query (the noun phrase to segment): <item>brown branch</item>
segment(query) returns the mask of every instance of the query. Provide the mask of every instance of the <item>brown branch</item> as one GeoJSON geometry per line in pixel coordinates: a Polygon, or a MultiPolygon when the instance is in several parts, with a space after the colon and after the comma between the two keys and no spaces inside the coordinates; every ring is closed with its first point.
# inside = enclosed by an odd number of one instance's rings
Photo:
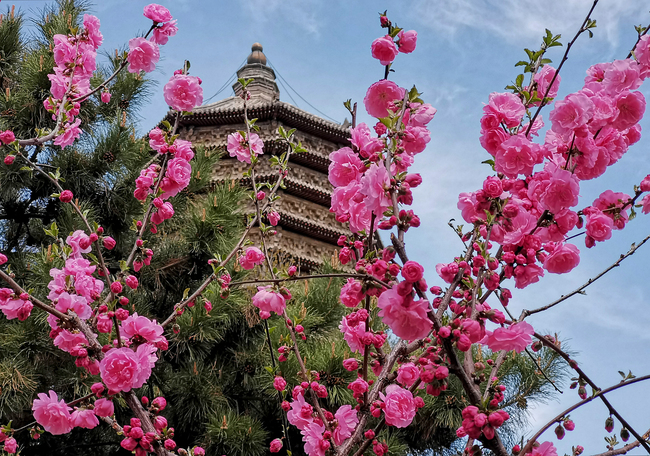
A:
{"type": "MultiPolygon", "coordinates": [[[[615,385],[603,390],[595,391],[593,395],[581,401],[576,403],[563,411],[544,425],[527,443],[519,454],[525,454],[531,451],[534,443],[542,434],[544,432],[557,422],[558,422],[568,414],[574,410],[592,401],[596,398],[604,399],[604,395],[618,389],[632,384],[650,379],[650,375],[641,376],[628,381],[622,381],[616,385],[615,385]]],[[[644,440],[640,435],[637,439],[644,440]]],[[[646,446],[645,442],[641,442],[642,445],[646,446]]],[[[633,431],[628,427],[631,433],[633,431]]]]}
{"type": "Polygon", "coordinates": [[[583,290],[610,271],[619,266],[621,262],[633,254],[650,239],[650,234],[637,245],[633,244],[627,253],[621,254],[619,259],[607,268],[593,278],[591,278],[585,283],[576,289],[567,294],[562,296],[554,302],[539,308],[531,310],[523,310],[521,315],[518,320],[521,321],[528,316],[544,311],[551,308],[577,294],[584,294],[583,290]]]}
{"type": "MultiPolygon", "coordinates": [[[[629,451],[637,447],[641,444],[638,440],[636,440],[618,449],[613,449],[593,456],[609,456],[624,455],[629,451]]],[[[647,440],[650,435],[650,430],[648,430],[642,437],[647,440]]]]}

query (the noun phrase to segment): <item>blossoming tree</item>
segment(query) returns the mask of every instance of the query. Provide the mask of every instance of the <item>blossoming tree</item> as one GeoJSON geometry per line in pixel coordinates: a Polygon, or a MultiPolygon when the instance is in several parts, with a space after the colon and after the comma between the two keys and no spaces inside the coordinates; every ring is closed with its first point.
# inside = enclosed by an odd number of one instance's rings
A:
{"type": "MultiPolygon", "coordinates": [[[[265,243],[280,219],[274,207],[292,156],[305,151],[290,131],[279,129],[287,150],[271,160],[279,173],[275,183],[259,183],[255,171],[264,148],[247,113],[249,80],[241,80],[246,128],[228,137],[228,154],[250,165],[251,201],[255,210],[235,247],[206,261],[212,270],[198,287],[187,289],[168,316],[159,322],[129,310],[129,290],[136,290],[155,253],[147,244],[175,215],[174,200],[190,183],[195,150],[176,134],[181,115],[202,103],[201,79],[190,75],[188,62],[164,85],[164,98],[173,111],[172,122],[165,121],[149,133],[149,145],[157,155],[139,171],[132,196],[143,204],[126,255],[112,271],[104,258],[117,245],[112,235],[91,219],[58,173],[36,163],[29,152],[51,141],[65,149],[81,134],[83,104],[124,70],[132,73],[151,72],[160,58],[160,49],[177,31],[171,12],[158,4],[147,5],[143,14],[153,22],[147,35],[129,40],[129,50],[109,78],[91,86],[97,50],[102,41],[98,18],[86,14],[82,27],[54,37],[50,95],[42,102],[55,121],[53,129],[22,140],[9,130],[0,133],[6,166],[22,166],[21,171],[39,174],[57,189],[52,196],[68,206],[84,227],[65,236],[53,224],[46,233],[56,240],[47,254],[56,259],[46,291],[40,293],[17,281],[5,255],[0,255],[0,277],[8,287],[0,289],[0,309],[8,319],[28,320],[35,307],[46,313],[53,345],[75,358],[75,365],[96,381],[87,395],[67,402],[52,390],[39,393],[33,403],[34,437],[42,430],[54,435],[98,426],[100,418],[123,437],[121,447],[137,454],[206,454],[202,447],[177,448],[172,427],[160,413],[168,404],[163,396],[138,399],[134,391],[147,384],[161,353],[169,349],[168,338],[181,330],[180,319],[200,302],[207,313],[213,305],[206,297],[216,286],[224,297],[241,285],[258,285],[252,300],[265,326],[272,363],[268,368],[287,422],[301,431],[305,452],[311,456],[386,454],[391,447],[379,434],[385,429],[402,429],[412,424],[428,396],[442,396],[456,383],[464,400],[461,423],[456,432],[468,453],[555,455],[553,442],[540,436],[552,426],[558,439],[575,426],[568,413],[598,398],[607,406],[606,428],[610,433],[618,422],[622,440],[635,439],[616,451],[618,455],[639,446],[650,452],[648,441],[609,403],[608,392],[649,378],[628,376],[619,384],[603,389],[598,387],[552,336],[540,334],[525,320],[530,315],[551,309],[588,286],[592,281],[550,305],[513,315],[508,310],[510,287],[524,288],[549,274],[567,274],[579,264],[579,248],[568,240],[583,235],[587,249],[606,241],[635,217],[635,207],[650,213],[650,174],[626,193],[605,189],[588,207],[577,207],[581,182],[602,176],[638,139],[646,102],[639,88],[650,71],[650,38],[642,28],[628,58],[591,66],[582,89],[556,101],[561,69],[574,42],[596,25],[591,17],[596,1],[556,69],[544,55],[549,48],[560,45],[559,37],[547,31],[539,51],[528,51],[529,60],[517,63],[525,70],[505,92],[490,94],[481,122],[481,144],[492,158],[486,161],[493,168],[480,190],[460,194],[458,206],[467,225],[456,228],[465,250],[436,266],[437,285],[428,286],[423,267],[406,252],[406,232],[421,225],[417,214],[406,208],[413,202],[412,189],[421,184],[422,176],[409,172],[415,155],[424,151],[436,109],[422,100],[416,89],[404,90],[388,78],[396,57],[416,51],[417,33],[398,28],[382,13],[380,23],[387,33],[372,43],[371,54],[383,67],[383,78],[370,86],[362,103],[376,125],[356,124],[356,104],[346,103],[353,117],[350,145],[330,154],[329,180],[335,188],[331,208],[339,221],[348,222],[353,236],[341,238],[339,259],[350,271],[300,276],[294,265],[279,271],[272,263],[265,243]],[[503,379],[509,354],[529,350],[544,349],[565,360],[574,372],[579,401],[542,427],[534,436],[508,449],[501,436],[510,416],[503,408],[508,389],[503,379]],[[333,408],[327,400],[330,391],[304,353],[306,311],[290,316],[286,303],[293,298],[289,283],[330,277],[347,279],[340,291],[340,302],[350,310],[339,322],[349,355],[340,364],[355,376],[347,385],[354,401],[333,408]],[[258,269],[265,277],[234,282],[227,269],[234,261],[244,270],[258,269]],[[114,401],[123,400],[133,414],[127,424],[116,420],[114,401]],[[274,342],[266,321],[275,315],[283,324],[274,342]],[[542,111],[546,106],[550,123],[543,140],[536,138],[544,126],[542,111]],[[381,230],[390,231],[388,247],[377,241],[381,230]],[[260,245],[251,245],[249,234],[259,227],[260,245]],[[292,361],[298,369],[290,375],[285,367],[292,361]]],[[[5,453],[17,453],[19,432],[7,424],[0,435],[5,453]]],[[[290,452],[287,426],[270,444],[271,453],[290,452]]],[[[650,236],[621,256],[615,266],[634,253],[650,236]]]]}

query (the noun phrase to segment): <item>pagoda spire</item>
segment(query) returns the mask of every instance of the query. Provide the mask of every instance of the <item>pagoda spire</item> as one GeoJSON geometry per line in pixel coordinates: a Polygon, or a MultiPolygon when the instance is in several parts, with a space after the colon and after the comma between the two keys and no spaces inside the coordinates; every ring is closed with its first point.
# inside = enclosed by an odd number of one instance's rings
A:
{"type": "MultiPolygon", "coordinates": [[[[252,44],[252,51],[247,59],[247,63],[237,71],[237,78],[252,79],[254,80],[246,87],[251,94],[251,99],[255,101],[269,101],[273,102],[279,100],[279,91],[273,69],[266,65],[267,59],[263,51],[263,46],[259,43],[252,44]]],[[[233,89],[236,95],[240,96],[242,92],[242,87],[239,82],[235,82],[233,89]]]]}

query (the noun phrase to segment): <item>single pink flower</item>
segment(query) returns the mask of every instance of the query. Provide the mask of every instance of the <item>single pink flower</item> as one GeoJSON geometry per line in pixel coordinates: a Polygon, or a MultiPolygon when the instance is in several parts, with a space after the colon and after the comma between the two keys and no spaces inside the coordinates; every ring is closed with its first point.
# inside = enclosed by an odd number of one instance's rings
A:
{"type": "Polygon", "coordinates": [[[525,321],[514,324],[507,328],[498,328],[493,332],[488,331],[481,343],[486,344],[490,350],[494,352],[504,350],[509,351],[513,350],[520,354],[531,342],[531,337],[534,332],[533,327],[525,321]]]}
{"type": "Polygon", "coordinates": [[[270,442],[270,447],[269,451],[272,453],[277,453],[281,450],[283,445],[282,441],[278,438],[275,439],[270,442]]]}
{"type": "Polygon", "coordinates": [[[353,308],[357,306],[361,301],[365,295],[362,289],[362,284],[358,281],[352,278],[348,278],[346,284],[341,288],[340,297],[341,302],[347,307],[353,308]]]}
{"type": "Polygon", "coordinates": [[[414,363],[410,362],[409,363],[405,363],[399,366],[398,371],[397,382],[405,387],[409,388],[418,380],[420,375],[420,371],[414,363]]]}
{"type": "Polygon", "coordinates": [[[392,38],[388,35],[378,38],[374,40],[371,46],[371,51],[372,57],[380,61],[381,65],[388,65],[393,62],[398,53],[398,50],[392,38]]]}
{"type": "Polygon", "coordinates": [[[365,166],[357,154],[350,147],[345,147],[333,152],[329,155],[330,163],[329,167],[328,178],[331,184],[336,187],[344,187],[354,181],[358,181],[365,170],[365,166]]]}
{"type": "Polygon", "coordinates": [[[86,32],[87,37],[91,44],[96,51],[101,45],[103,41],[103,37],[99,30],[100,26],[100,22],[98,18],[92,15],[85,14],[83,21],[84,28],[86,32]]]}
{"type": "Polygon", "coordinates": [[[552,273],[561,274],[569,272],[579,264],[580,259],[578,247],[572,244],[558,243],[545,259],[543,265],[546,270],[552,273]]]}
{"type": "Polygon", "coordinates": [[[177,20],[173,20],[155,28],[151,40],[155,43],[159,45],[165,45],[168,41],[170,37],[175,36],[178,30],[176,24],[177,20]]]}
{"type": "Polygon", "coordinates": [[[520,98],[516,95],[510,92],[502,93],[497,93],[495,92],[490,94],[488,105],[498,117],[499,121],[509,128],[513,128],[519,126],[526,110],[520,98]]]}
{"type": "Polygon", "coordinates": [[[586,230],[588,236],[597,241],[601,242],[610,239],[612,235],[612,231],[614,224],[613,220],[602,212],[601,210],[595,208],[587,213],[586,230]]]}
{"type": "Polygon", "coordinates": [[[291,403],[291,409],[287,413],[287,418],[289,422],[300,430],[304,430],[309,424],[313,422],[313,409],[311,405],[307,404],[302,394],[298,394],[291,403]]]}
{"type": "Polygon", "coordinates": [[[176,157],[169,161],[165,174],[160,187],[165,193],[161,196],[164,199],[175,196],[182,190],[186,188],[191,179],[191,166],[188,161],[180,157],[176,157]]]}
{"type": "Polygon", "coordinates": [[[0,132],[0,142],[3,144],[7,145],[12,143],[16,140],[14,133],[10,130],[6,130],[2,132],[0,132]]]}
{"type": "Polygon", "coordinates": [[[406,54],[411,53],[415,50],[417,41],[417,32],[414,30],[405,31],[403,30],[397,34],[398,39],[398,43],[399,52],[406,53],[406,54]]]}
{"type": "Polygon", "coordinates": [[[102,380],[112,392],[129,391],[133,388],[138,388],[142,386],[150,376],[152,367],[157,359],[155,354],[156,348],[148,344],[141,344],[135,352],[129,348],[124,347],[109,349],[100,363],[100,371],[102,380]]]}
{"type": "Polygon", "coordinates": [[[556,73],[556,69],[549,65],[544,65],[535,75],[533,79],[537,84],[537,97],[542,99],[545,95],[550,98],[556,98],[561,80],[559,73],[549,91],[549,85],[556,73]],[[548,89],[548,94],[545,93],[548,89]]]}
{"type": "Polygon", "coordinates": [[[379,118],[387,117],[389,107],[392,111],[396,111],[394,102],[403,100],[405,93],[405,89],[401,88],[393,82],[388,80],[380,80],[370,86],[364,99],[364,104],[369,115],[379,118]]]}
{"type": "Polygon", "coordinates": [[[139,71],[152,72],[155,68],[155,64],[159,61],[160,57],[158,45],[141,37],[130,39],[129,44],[129,52],[127,60],[129,61],[128,71],[132,73],[138,73],[139,71]]]}
{"type": "Polygon", "coordinates": [[[335,418],[338,424],[333,433],[334,440],[337,445],[341,445],[348,438],[352,435],[352,432],[359,421],[357,411],[349,405],[346,404],[340,407],[335,414],[335,418]]]}
{"type": "Polygon", "coordinates": [[[96,415],[93,410],[87,409],[78,409],[73,411],[71,417],[72,423],[74,427],[79,427],[87,429],[92,429],[97,426],[99,422],[96,415]]]}
{"type": "Polygon", "coordinates": [[[390,185],[390,180],[384,164],[381,161],[379,165],[373,163],[367,171],[363,175],[360,181],[361,186],[360,190],[364,197],[363,201],[367,210],[375,213],[380,219],[385,210],[392,205],[388,192],[390,185]]]}
{"type": "Polygon", "coordinates": [[[32,409],[34,413],[35,420],[47,431],[54,435],[58,435],[65,434],[71,431],[73,427],[71,413],[72,408],[68,407],[63,399],[59,400],[58,395],[50,389],[49,396],[44,393],[38,393],[38,399],[34,400],[32,409]]]}
{"type": "Polygon", "coordinates": [[[557,451],[552,442],[542,442],[538,447],[533,449],[531,456],[557,456],[557,451]]]}
{"type": "Polygon", "coordinates": [[[323,434],[325,431],[325,425],[313,422],[300,432],[303,436],[304,446],[305,452],[310,456],[325,456],[327,450],[329,449],[330,445],[329,441],[323,438],[323,434]]]}
{"type": "Polygon", "coordinates": [[[168,9],[163,6],[158,4],[153,3],[144,7],[143,15],[149,19],[153,21],[158,23],[170,21],[172,18],[172,16],[168,9]]]}
{"type": "Polygon", "coordinates": [[[273,226],[277,226],[280,220],[280,214],[276,211],[272,211],[267,214],[267,216],[269,223],[273,226]]]}
{"type": "Polygon", "coordinates": [[[70,145],[79,137],[81,133],[81,129],[79,127],[81,123],[81,119],[77,118],[73,123],[64,123],[63,131],[59,133],[53,143],[64,148],[70,145]]]}
{"type": "Polygon", "coordinates": [[[270,285],[265,287],[258,287],[258,292],[252,297],[253,305],[260,309],[260,317],[264,319],[269,318],[271,312],[275,312],[276,314],[281,315],[286,307],[286,302],[284,297],[281,293],[274,291],[270,285]]]}
{"type": "Polygon", "coordinates": [[[191,111],[195,107],[201,105],[203,98],[203,90],[200,85],[197,77],[181,74],[176,74],[171,77],[169,81],[165,84],[163,91],[165,101],[171,108],[177,111],[191,111]]]}
{"type": "Polygon", "coordinates": [[[251,270],[257,265],[259,265],[263,263],[265,259],[263,252],[257,247],[249,247],[245,250],[244,255],[239,257],[239,262],[242,268],[246,270],[251,270]]]}
{"type": "Polygon", "coordinates": [[[122,322],[120,335],[130,338],[140,337],[140,339],[148,342],[154,344],[166,338],[163,336],[164,330],[162,326],[144,316],[140,316],[137,312],[135,312],[122,322]]]}
{"type": "Polygon", "coordinates": [[[510,178],[516,178],[519,174],[528,175],[532,174],[534,165],[541,161],[540,158],[539,146],[522,135],[516,135],[509,138],[501,144],[497,150],[495,158],[495,169],[510,178]]]}
{"type": "Polygon", "coordinates": [[[419,282],[423,278],[424,268],[420,264],[412,260],[405,263],[402,268],[401,273],[405,280],[412,283],[419,282]]]}
{"type": "Polygon", "coordinates": [[[384,411],[386,424],[399,428],[403,428],[410,425],[417,411],[414,399],[412,393],[408,390],[397,385],[393,384],[386,387],[386,394],[380,393],[380,397],[384,402],[384,411]]]}
{"type": "Polygon", "coordinates": [[[236,157],[239,161],[251,164],[251,153],[257,156],[263,154],[264,143],[263,142],[256,133],[250,133],[250,141],[245,140],[247,139],[239,132],[235,132],[227,136],[227,149],[231,157],[236,157]],[[249,147],[249,143],[250,142],[250,149],[249,147]]]}
{"type": "Polygon", "coordinates": [[[378,300],[377,305],[381,310],[378,314],[384,323],[389,326],[395,335],[403,339],[410,341],[426,337],[432,328],[432,323],[427,316],[429,309],[429,303],[425,300],[414,301],[410,294],[405,297],[400,295],[397,291],[395,286],[380,295],[378,300]]]}

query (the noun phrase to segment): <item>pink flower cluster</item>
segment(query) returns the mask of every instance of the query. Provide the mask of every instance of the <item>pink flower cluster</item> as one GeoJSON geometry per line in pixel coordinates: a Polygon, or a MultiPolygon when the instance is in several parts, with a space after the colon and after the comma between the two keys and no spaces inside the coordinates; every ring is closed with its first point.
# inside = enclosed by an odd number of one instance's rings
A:
{"type": "Polygon", "coordinates": [[[74,410],[66,404],[63,399],[59,400],[58,396],[54,391],[50,390],[48,395],[41,393],[38,394],[38,399],[34,400],[32,409],[34,417],[37,423],[41,425],[45,430],[54,435],[59,435],[68,433],[75,427],[88,429],[92,429],[99,424],[97,416],[109,416],[101,414],[101,406],[95,410],[82,408],[74,410]]]}
{"type": "Polygon", "coordinates": [[[468,436],[473,439],[479,438],[482,434],[488,439],[493,439],[495,435],[495,431],[510,417],[508,413],[502,410],[497,410],[493,411],[488,414],[482,412],[475,406],[467,406],[462,412],[463,421],[461,426],[456,432],[458,437],[463,437],[468,436]]]}
{"type": "Polygon", "coordinates": [[[85,95],[90,91],[90,80],[96,68],[96,62],[97,50],[104,38],[99,30],[100,24],[99,19],[94,16],[85,14],[83,22],[83,27],[77,35],[67,35],[58,34],[53,36],[54,46],[53,50],[55,63],[54,74],[47,74],[51,84],[51,96],[44,101],[44,106],[52,115],[55,121],[61,113],[63,121],[54,143],[64,148],[73,143],[81,135],[80,119],[75,119],[80,110],[80,102],[74,102],[62,106],[62,99],[67,96],[68,100],[85,95]],[[65,108],[65,112],[58,112],[65,108]]]}
{"type": "Polygon", "coordinates": [[[24,296],[22,295],[16,295],[12,289],[4,288],[0,288],[0,311],[6,316],[8,320],[15,319],[22,321],[26,320],[30,315],[33,305],[29,300],[29,295],[24,296]]]}
{"type": "MultiPolygon", "coordinates": [[[[418,174],[406,174],[392,186],[390,177],[404,173],[413,162],[414,156],[423,151],[430,139],[426,124],[432,120],[436,110],[427,104],[410,103],[403,113],[405,128],[390,171],[386,169],[384,162],[384,150],[386,146],[385,129],[379,129],[379,136],[374,136],[364,122],[351,130],[351,147],[345,147],[330,154],[329,179],[335,189],[332,196],[331,209],[339,222],[349,222],[352,232],[379,228],[389,229],[399,223],[407,227],[419,225],[419,219],[410,211],[404,211],[386,218],[383,213],[392,205],[390,190],[396,192],[398,202],[408,205],[412,203],[413,198],[411,189],[418,186],[422,181],[418,174]],[[371,229],[370,224],[373,213],[377,222],[371,229]]],[[[403,99],[405,91],[389,80],[382,80],[371,86],[364,100],[368,113],[376,117],[386,117],[390,112],[398,112],[396,103],[403,99]]]]}
{"type": "Polygon", "coordinates": [[[235,132],[228,135],[227,140],[227,150],[231,157],[236,157],[239,161],[251,164],[251,155],[255,155],[255,156],[263,154],[264,143],[256,133],[251,133],[248,140],[245,132],[235,132]]]}
{"type": "Polygon", "coordinates": [[[172,16],[168,9],[160,5],[155,4],[151,4],[144,7],[144,16],[154,21],[154,28],[152,37],[148,40],[142,37],[138,37],[134,38],[129,41],[129,51],[127,59],[129,64],[128,71],[132,73],[137,73],[141,71],[150,72],[155,69],[155,64],[159,61],[160,57],[159,45],[163,45],[167,43],[169,38],[177,33],[176,21],[172,20],[172,16]]]}
{"type": "Polygon", "coordinates": [[[175,110],[180,112],[187,111],[191,111],[196,106],[202,105],[203,97],[203,90],[200,85],[202,80],[197,77],[184,74],[181,70],[177,70],[164,87],[163,95],[165,100],[170,107],[175,110]]]}
{"type": "Polygon", "coordinates": [[[413,30],[407,31],[400,30],[397,35],[397,42],[389,35],[375,39],[371,46],[371,51],[372,57],[380,61],[381,65],[388,65],[392,63],[398,54],[400,52],[409,54],[414,51],[417,43],[417,32],[413,30]]]}

